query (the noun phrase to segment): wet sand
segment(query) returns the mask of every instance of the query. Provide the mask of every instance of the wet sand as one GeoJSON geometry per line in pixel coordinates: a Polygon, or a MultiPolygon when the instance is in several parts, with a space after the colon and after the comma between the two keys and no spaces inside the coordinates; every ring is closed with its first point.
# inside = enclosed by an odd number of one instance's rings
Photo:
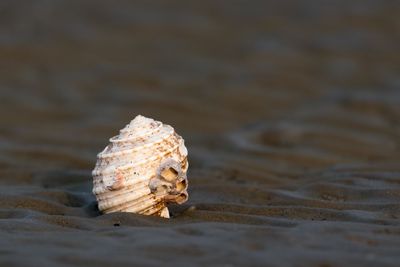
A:
{"type": "Polygon", "coordinates": [[[400,91],[398,46],[400,39],[399,9],[396,1],[316,1],[242,1],[161,2],[133,1],[10,1],[1,1],[0,10],[0,266],[319,266],[400,266],[400,91]],[[149,116],[170,124],[185,138],[189,151],[190,201],[181,206],[173,207],[171,220],[125,213],[99,214],[92,194],[91,173],[98,154],[116,132],[138,114],[149,116]]]}

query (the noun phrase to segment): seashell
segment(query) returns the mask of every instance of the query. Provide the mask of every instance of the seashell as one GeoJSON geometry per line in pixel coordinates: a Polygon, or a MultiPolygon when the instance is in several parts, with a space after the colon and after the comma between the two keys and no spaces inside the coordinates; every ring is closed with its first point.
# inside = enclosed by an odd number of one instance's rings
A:
{"type": "Polygon", "coordinates": [[[186,174],[188,169],[187,152],[183,138],[176,133],[172,127],[155,120],[138,115],[116,136],[110,139],[110,143],[103,151],[98,154],[95,168],[92,172],[93,178],[93,191],[98,202],[98,209],[104,213],[119,212],[131,212],[146,215],[157,215],[162,217],[169,218],[167,204],[172,203],[182,204],[187,201],[188,197],[187,189],[188,183],[186,174]]]}

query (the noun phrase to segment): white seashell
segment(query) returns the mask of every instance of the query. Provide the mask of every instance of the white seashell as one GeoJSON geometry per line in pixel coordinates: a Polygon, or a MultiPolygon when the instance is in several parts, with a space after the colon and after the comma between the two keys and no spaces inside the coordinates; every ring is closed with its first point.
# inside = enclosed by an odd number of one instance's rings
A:
{"type": "Polygon", "coordinates": [[[162,217],[169,218],[168,203],[184,203],[188,198],[187,188],[188,184],[186,175],[188,167],[187,157],[188,153],[181,136],[176,133],[172,127],[155,120],[139,115],[120,131],[119,135],[111,138],[110,143],[97,157],[97,163],[92,173],[93,177],[93,192],[97,198],[99,210],[104,213],[119,212],[132,212],[147,215],[157,215],[162,217]]]}

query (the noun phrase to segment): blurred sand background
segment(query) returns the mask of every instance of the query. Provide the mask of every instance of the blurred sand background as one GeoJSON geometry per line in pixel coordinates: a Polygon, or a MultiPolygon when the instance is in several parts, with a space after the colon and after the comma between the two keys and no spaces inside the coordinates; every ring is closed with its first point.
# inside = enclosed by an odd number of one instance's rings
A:
{"type": "Polygon", "coordinates": [[[397,1],[83,1],[40,0],[36,1],[0,1],[0,266],[305,266],[309,267],[358,266],[400,266],[400,52],[400,7],[397,1]],[[190,201],[184,205],[172,208],[173,220],[122,213],[99,215],[91,189],[91,173],[98,153],[106,146],[109,138],[138,114],[149,116],[172,125],[185,138],[189,151],[190,201]]]}

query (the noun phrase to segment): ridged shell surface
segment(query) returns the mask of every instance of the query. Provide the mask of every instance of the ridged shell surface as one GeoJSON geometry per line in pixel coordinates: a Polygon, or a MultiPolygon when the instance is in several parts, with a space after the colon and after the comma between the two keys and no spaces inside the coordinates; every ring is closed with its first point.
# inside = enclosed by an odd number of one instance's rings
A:
{"type": "Polygon", "coordinates": [[[155,120],[139,115],[123,128],[118,135],[110,139],[110,143],[103,151],[98,154],[96,165],[92,173],[93,177],[93,191],[98,202],[98,209],[104,213],[108,213],[120,211],[125,212],[132,212],[147,215],[156,215],[169,218],[168,203],[184,203],[188,198],[187,188],[188,184],[186,175],[188,167],[187,152],[183,138],[176,133],[172,127],[155,120]]]}

